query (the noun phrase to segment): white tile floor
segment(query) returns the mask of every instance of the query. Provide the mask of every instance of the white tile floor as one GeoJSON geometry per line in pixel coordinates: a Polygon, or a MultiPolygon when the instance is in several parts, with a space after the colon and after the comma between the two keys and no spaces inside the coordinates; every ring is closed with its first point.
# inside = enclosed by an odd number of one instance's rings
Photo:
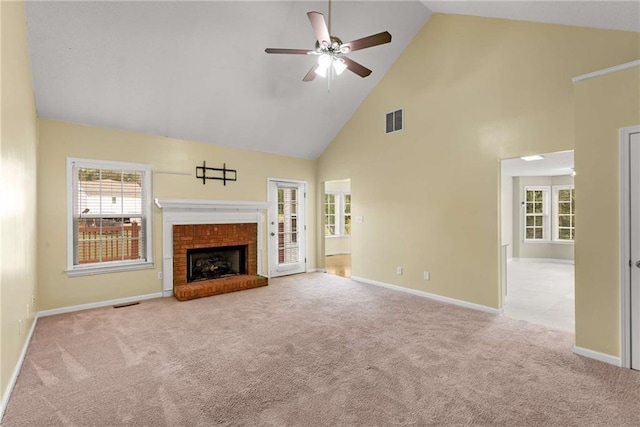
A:
{"type": "Polygon", "coordinates": [[[574,286],[574,264],[569,264],[520,259],[508,262],[507,269],[507,294],[504,307],[504,316],[523,320],[574,332],[575,324],[574,303],[575,299],[574,286]]]}

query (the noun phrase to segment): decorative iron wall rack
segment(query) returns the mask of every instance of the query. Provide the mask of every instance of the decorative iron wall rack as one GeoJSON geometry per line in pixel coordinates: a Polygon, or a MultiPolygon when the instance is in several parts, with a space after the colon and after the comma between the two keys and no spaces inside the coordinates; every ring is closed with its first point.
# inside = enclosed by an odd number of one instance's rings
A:
{"type": "Polygon", "coordinates": [[[196,179],[202,179],[203,185],[206,184],[206,180],[221,180],[226,187],[226,181],[237,181],[237,171],[232,169],[226,169],[226,163],[223,163],[223,168],[212,168],[206,166],[206,161],[203,161],[203,166],[196,166],[196,179]]]}

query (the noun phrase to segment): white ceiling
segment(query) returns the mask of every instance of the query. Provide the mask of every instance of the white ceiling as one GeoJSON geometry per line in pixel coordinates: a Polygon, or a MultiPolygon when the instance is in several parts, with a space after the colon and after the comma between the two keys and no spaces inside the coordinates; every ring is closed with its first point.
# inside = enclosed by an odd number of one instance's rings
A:
{"type": "Polygon", "coordinates": [[[532,161],[525,161],[520,158],[506,159],[501,162],[501,170],[503,176],[549,176],[572,175],[574,166],[574,151],[561,152],[541,154],[544,159],[532,161]]]}
{"type": "Polygon", "coordinates": [[[331,32],[346,42],[386,30],[394,36],[391,43],[352,53],[350,57],[373,70],[372,75],[363,79],[347,71],[332,82],[329,93],[326,80],[319,78],[309,84],[301,81],[315,59],[301,55],[266,55],[265,47],[312,48],[316,40],[305,12],[316,11],[327,14],[327,1],[186,1],[92,2],[28,1],[26,8],[36,104],[39,117],[133,131],[313,159],[320,155],[434,11],[640,31],[640,2],[546,2],[540,1],[476,2],[400,0],[392,1],[351,1],[333,0],[331,32]]]}

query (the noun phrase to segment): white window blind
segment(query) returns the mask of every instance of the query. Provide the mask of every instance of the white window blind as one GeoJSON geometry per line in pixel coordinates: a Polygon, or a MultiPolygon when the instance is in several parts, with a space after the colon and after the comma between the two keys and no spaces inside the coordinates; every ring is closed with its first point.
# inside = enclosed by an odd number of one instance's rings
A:
{"type": "Polygon", "coordinates": [[[117,162],[109,162],[79,159],[68,159],[68,174],[70,175],[71,213],[70,259],[68,270],[88,270],[94,268],[112,268],[122,266],[132,266],[151,262],[150,195],[150,168],[146,165],[117,162]]]}

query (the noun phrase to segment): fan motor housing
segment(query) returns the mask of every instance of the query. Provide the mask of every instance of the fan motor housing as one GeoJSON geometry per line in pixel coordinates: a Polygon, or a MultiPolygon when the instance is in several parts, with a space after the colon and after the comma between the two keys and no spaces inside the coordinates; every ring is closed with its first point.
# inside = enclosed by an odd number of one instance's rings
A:
{"type": "Polygon", "coordinates": [[[343,43],[340,38],[334,36],[330,36],[331,42],[330,46],[321,46],[317,40],[315,44],[316,46],[316,51],[319,53],[342,53],[340,49],[343,43]]]}

